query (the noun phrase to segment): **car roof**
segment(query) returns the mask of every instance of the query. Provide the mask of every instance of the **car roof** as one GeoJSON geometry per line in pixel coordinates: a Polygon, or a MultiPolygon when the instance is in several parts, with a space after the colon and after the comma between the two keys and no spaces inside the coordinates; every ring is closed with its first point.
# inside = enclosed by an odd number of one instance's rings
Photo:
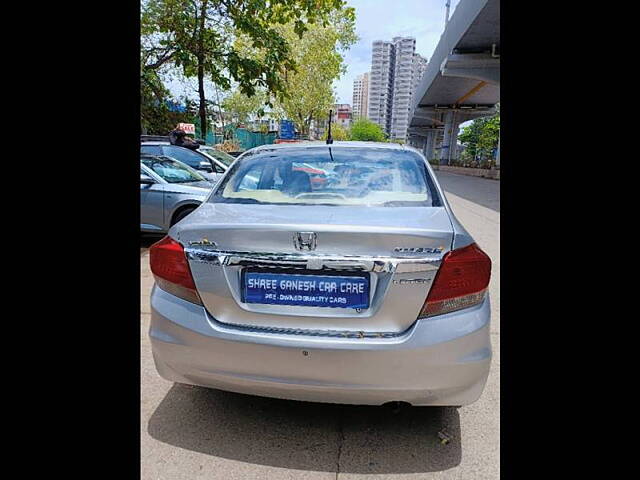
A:
{"type": "MultiPolygon", "coordinates": [[[[142,141],[140,146],[154,146],[158,145],[167,146],[172,146],[174,147],[192,151],[197,153],[200,148],[196,149],[192,149],[179,145],[174,145],[167,141],[142,141]]],[[[201,148],[204,145],[200,145],[201,148]]]]}
{"type": "MultiPolygon", "coordinates": [[[[144,158],[160,159],[164,159],[173,161],[177,161],[179,162],[179,160],[173,158],[168,156],[162,155],[158,155],[142,153],[140,155],[141,160],[144,158]]],[[[184,163],[185,162],[181,162],[179,163],[184,163]]]]}
{"type": "MultiPolygon", "coordinates": [[[[413,151],[422,154],[419,150],[410,146],[393,142],[352,141],[335,141],[331,144],[326,144],[326,141],[304,141],[302,142],[260,145],[250,150],[256,153],[267,150],[291,149],[320,148],[329,146],[333,147],[348,148],[380,148],[392,150],[409,151],[413,151]]],[[[167,141],[147,141],[143,140],[140,145],[172,145],[167,141]]],[[[215,147],[206,146],[216,150],[215,147]]],[[[181,148],[186,148],[184,147],[177,146],[181,148]]]]}
{"type": "Polygon", "coordinates": [[[331,144],[328,144],[324,141],[308,141],[306,142],[286,143],[262,145],[254,148],[252,150],[256,151],[276,149],[305,148],[333,147],[350,148],[381,148],[393,150],[415,150],[410,147],[408,148],[402,144],[387,142],[350,141],[335,141],[331,144]]]}

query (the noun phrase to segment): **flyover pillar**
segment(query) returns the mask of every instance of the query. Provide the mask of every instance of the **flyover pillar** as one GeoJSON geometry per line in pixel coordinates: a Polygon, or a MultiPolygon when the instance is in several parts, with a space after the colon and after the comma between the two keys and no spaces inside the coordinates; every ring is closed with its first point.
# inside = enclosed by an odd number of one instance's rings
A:
{"type": "Polygon", "coordinates": [[[449,164],[453,160],[457,159],[457,143],[459,131],[459,126],[461,122],[454,113],[454,119],[452,125],[452,129],[450,142],[449,155],[449,164]]]}
{"type": "Polygon", "coordinates": [[[434,130],[429,130],[425,139],[424,151],[423,152],[427,160],[429,161],[433,160],[434,156],[434,150],[436,131],[434,130]]]}
{"type": "Polygon", "coordinates": [[[451,111],[446,113],[445,117],[444,136],[441,149],[440,160],[440,165],[446,165],[450,164],[451,160],[456,158],[457,150],[457,140],[460,121],[456,117],[456,111],[451,111]]]}

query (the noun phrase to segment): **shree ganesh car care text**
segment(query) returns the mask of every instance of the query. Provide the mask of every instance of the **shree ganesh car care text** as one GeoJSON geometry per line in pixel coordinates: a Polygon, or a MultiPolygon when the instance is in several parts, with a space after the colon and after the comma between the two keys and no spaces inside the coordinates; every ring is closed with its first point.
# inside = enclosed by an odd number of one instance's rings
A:
{"type": "Polygon", "coordinates": [[[347,303],[347,298],[338,296],[325,296],[321,294],[361,294],[365,293],[365,284],[361,282],[314,280],[304,280],[257,278],[249,278],[247,281],[247,287],[251,289],[272,290],[275,292],[263,294],[265,299],[291,300],[295,300],[330,303],[347,303]],[[301,295],[297,292],[309,292],[311,295],[301,295]],[[296,292],[295,295],[277,292],[296,292]]]}

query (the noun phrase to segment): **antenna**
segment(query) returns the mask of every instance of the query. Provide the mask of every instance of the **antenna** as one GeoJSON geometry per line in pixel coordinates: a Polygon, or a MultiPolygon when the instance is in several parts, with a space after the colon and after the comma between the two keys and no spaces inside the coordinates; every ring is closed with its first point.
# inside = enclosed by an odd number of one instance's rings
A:
{"type": "Polygon", "coordinates": [[[332,112],[331,108],[329,111],[328,134],[327,135],[326,145],[327,144],[332,144],[333,142],[333,140],[331,132],[332,112]]]}

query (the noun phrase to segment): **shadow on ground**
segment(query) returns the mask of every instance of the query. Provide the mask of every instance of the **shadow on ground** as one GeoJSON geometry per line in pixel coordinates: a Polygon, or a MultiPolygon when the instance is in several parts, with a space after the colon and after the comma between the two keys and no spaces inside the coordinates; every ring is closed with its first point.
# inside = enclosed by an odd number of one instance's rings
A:
{"type": "Polygon", "coordinates": [[[154,243],[158,241],[164,237],[164,234],[140,234],[140,242],[141,254],[145,251],[154,243]]]}
{"type": "Polygon", "coordinates": [[[436,171],[436,175],[442,188],[444,189],[446,193],[451,193],[457,196],[500,213],[500,181],[496,180],[477,177],[453,174],[448,172],[436,171]]]}
{"type": "Polygon", "coordinates": [[[280,400],[175,384],[170,390],[149,419],[147,432],[156,440],[184,449],[218,457],[255,464],[302,470],[355,473],[419,473],[445,470],[457,466],[461,460],[460,425],[458,412],[455,408],[433,407],[407,407],[394,414],[388,407],[349,406],[280,400]],[[438,431],[444,428],[452,440],[444,446],[438,438],[438,431]]]}

